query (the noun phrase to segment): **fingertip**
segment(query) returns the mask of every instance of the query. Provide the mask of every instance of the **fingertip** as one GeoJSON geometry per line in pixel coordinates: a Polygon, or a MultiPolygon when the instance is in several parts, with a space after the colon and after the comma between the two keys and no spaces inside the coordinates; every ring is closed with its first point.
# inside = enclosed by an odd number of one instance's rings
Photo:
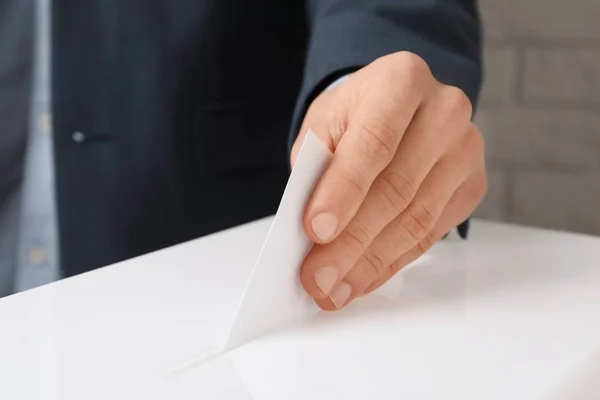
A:
{"type": "Polygon", "coordinates": [[[343,282],[335,288],[331,294],[331,295],[321,299],[314,299],[315,303],[323,310],[329,312],[338,311],[344,308],[353,301],[356,297],[352,295],[352,289],[347,283],[343,282]]]}
{"type": "Polygon", "coordinates": [[[353,290],[352,286],[346,282],[342,282],[334,288],[330,293],[329,298],[336,307],[336,308],[340,309],[344,307],[351,302],[353,298],[352,294],[353,290]]]}
{"type": "MultiPolygon", "coordinates": [[[[322,290],[317,281],[318,269],[311,266],[310,261],[307,264],[306,260],[301,269],[300,276],[301,283],[303,287],[307,294],[315,299],[320,299],[327,298],[328,294],[322,290]]],[[[326,276],[324,278],[322,273],[322,282],[326,282],[320,286],[332,286],[336,283],[330,283],[333,279],[326,276]]]]}
{"type": "Polygon", "coordinates": [[[314,216],[310,221],[310,228],[313,234],[317,240],[321,243],[328,243],[332,241],[335,237],[337,233],[339,225],[339,218],[335,214],[328,212],[321,212],[314,216]]]}
{"type": "Polygon", "coordinates": [[[312,215],[308,210],[305,214],[304,219],[304,230],[309,239],[314,243],[319,244],[325,244],[320,241],[320,240],[315,234],[312,227],[312,215]]]}
{"type": "Polygon", "coordinates": [[[340,310],[335,305],[332,300],[328,297],[327,298],[321,299],[315,299],[315,302],[320,309],[324,311],[330,312],[334,312],[340,310]]]}
{"type": "Polygon", "coordinates": [[[305,232],[306,234],[313,243],[324,245],[330,243],[338,237],[340,229],[338,217],[335,214],[327,212],[313,212],[309,206],[305,214],[303,223],[305,232]]]}

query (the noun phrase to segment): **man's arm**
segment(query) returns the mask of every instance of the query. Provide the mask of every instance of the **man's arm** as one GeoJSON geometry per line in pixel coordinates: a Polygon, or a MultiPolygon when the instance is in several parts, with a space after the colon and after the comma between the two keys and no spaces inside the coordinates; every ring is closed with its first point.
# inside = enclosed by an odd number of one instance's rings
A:
{"type": "Polygon", "coordinates": [[[305,68],[305,74],[293,120],[290,138],[290,147],[295,139],[307,109],[316,96],[337,79],[362,67],[385,55],[404,50],[417,54],[425,60],[436,79],[443,83],[458,87],[464,91],[475,106],[481,85],[481,37],[478,10],[475,0],[309,0],[307,10],[310,28],[310,39],[305,68]]]}

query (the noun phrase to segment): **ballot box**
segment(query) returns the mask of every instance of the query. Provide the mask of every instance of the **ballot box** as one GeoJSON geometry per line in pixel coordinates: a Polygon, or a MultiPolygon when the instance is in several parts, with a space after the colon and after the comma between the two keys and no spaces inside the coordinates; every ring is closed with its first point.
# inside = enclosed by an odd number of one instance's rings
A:
{"type": "Polygon", "coordinates": [[[478,221],[474,221],[468,242],[449,237],[375,293],[357,300],[341,312],[318,312],[302,322],[286,324],[240,346],[225,350],[227,338],[272,219],[265,219],[0,300],[0,399],[70,400],[91,399],[222,399],[226,400],[341,399],[600,399],[600,238],[478,221]]]}
{"type": "Polygon", "coordinates": [[[332,156],[329,151],[314,135],[308,133],[275,217],[264,219],[0,300],[0,400],[155,400],[164,399],[269,400],[486,399],[541,399],[600,400],[600,238],[474,220],[468,241],[448,237],[376,291],[335,312],[321,312],[300,285],[299,270],[312,245],[304,230],[302,220],[312,190],[332,156]]]}

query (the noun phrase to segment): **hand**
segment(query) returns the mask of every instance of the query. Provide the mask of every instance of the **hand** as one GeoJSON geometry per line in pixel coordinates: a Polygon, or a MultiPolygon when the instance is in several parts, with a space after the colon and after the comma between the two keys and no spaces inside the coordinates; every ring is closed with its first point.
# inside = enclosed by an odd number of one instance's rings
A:
{"type": "Polygon", "coordinates": [[[426,63],[414,54],[403,52],[381,58],[355,73],[341,85],[323,93],[311,104],[292,152],[292,165],[309,126],[334,153],[332,161],[317,186],[307,207],[304,223],[306,232],[315,245],[302,266],[301,280],[305,289],[323,310],[335,310],[343,307],[356,298],[375,290],[406,265],[419,257],[450,230],[468,218],[486,193],[487,185],[484,158],[484,143],[480,132],[471,121],[472,107],[468,98],[460,89],[442,84],[433,77],[426,63]]]}

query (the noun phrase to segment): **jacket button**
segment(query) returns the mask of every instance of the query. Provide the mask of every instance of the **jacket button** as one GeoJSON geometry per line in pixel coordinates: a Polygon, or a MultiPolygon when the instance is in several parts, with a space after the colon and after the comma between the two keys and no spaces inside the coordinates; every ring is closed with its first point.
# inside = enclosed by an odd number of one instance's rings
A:
{"type": "Polygon", "coordinates": [[[84,142],[86,138],[84,133],[80,132],[81,131],[77,131],[72,134],[72,140],[76,143],[80,143],[84,142]]]}

